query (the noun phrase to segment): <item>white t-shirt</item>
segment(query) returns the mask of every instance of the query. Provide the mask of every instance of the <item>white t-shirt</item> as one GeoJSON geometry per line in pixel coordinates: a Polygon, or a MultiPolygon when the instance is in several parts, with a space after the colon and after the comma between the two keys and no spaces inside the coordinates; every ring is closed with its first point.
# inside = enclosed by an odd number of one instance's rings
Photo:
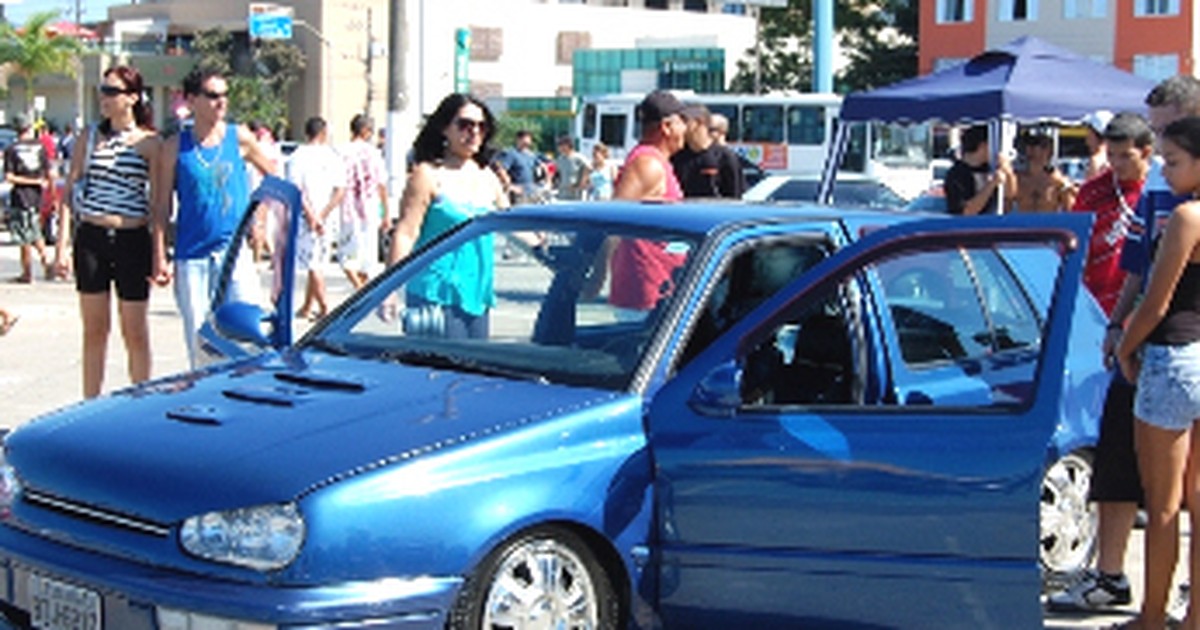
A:
{"type": "Polygon", "coordinates": [[[287,165],[287,179],[296,185],[314,213],[319,214],[328,204],[336,188],[344,188],[346,184],[346,175],[343,160],[331,146],[306,144],[297,148],[292,154],[287,165]]]}

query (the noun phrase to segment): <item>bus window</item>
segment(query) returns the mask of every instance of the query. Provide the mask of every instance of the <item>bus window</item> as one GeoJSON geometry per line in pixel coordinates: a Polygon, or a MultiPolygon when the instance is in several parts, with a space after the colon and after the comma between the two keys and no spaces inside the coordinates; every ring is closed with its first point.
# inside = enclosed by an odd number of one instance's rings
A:
{"type": "Polygon", "coordinates": [[[825,129],[824,108],[820,106],[792,106],[788,107],[787,114],[788,118],[787,139],[789,145],[810,145],[819,146],[825,143],[825,129]]]}
{"type": "Polygon", "coordinates": [[[628,117],[624,114],[603,114],[600,120],[600,141],[612,148],[624,148],[626,144],[628,117]]]}
{"type": "Polygon", "coordinates": [[[727,142],[735,142],[740,140],[740,128],[739,124],[740,120],[737,114],[737,106],[733,104],[709,104],[708,107],[712,114],[719,114],[724,115],[730,125],[726,137],[727,142]]]}
{"type": "Polygon", "coordinates": [[[845,152],[838,170],[842,171],[862,173],[866,171],[866,125],[861,123],[848,123],[850,127],[845,152]]]}
{"type": "Polygon", "coordinates": [[[583,115],[583,126],[581,134],[582,138],[593,139],[596,137],[596,129],[597,125],[596,120],[596,105],[592,104],[588,104],[584,106],[583,115]]]}
{"type": "Polygon", "coordinates": [[[769,142],[780,143],[784,141],[783,126],[783,105],[744,105],[742,112],[742,141],[751,142],[769,142]]]}

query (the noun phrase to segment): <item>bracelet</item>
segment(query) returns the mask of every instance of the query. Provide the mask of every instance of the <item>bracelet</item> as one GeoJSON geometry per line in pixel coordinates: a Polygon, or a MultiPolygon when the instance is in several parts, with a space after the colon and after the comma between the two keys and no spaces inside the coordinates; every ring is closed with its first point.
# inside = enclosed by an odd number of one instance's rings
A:
{"type": "Polygon", "coordinates": [[[1118,323],[1109,323],[1106,328],[1106,331],[1123,330],[1123,325],[1118,323]]]}

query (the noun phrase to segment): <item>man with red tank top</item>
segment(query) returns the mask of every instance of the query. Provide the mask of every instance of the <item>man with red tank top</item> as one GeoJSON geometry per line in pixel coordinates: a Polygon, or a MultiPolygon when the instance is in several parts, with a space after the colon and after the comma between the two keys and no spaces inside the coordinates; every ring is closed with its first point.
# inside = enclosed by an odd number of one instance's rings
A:
{"type": "MultiPolygon", "coordinates": [[[[668,91],[656,90],[645,97],[637,109],[637,117],[641,127],[639,144],[629,153],[615,185],[614,199],[673,201],[683,200],[683,193],[670,161],[670,156],[683,148],[687,127],[682,117],[684,105],[668,91]]],[[[684,262],[683,254],[669,252],[663,242],[633,239],[610,239],[603,248],[590,280],[592,291],[598,293],[610,268],[612,277],[609,302],[632,320],[643,317],[672,289],[672,272],[684,262]]]]}

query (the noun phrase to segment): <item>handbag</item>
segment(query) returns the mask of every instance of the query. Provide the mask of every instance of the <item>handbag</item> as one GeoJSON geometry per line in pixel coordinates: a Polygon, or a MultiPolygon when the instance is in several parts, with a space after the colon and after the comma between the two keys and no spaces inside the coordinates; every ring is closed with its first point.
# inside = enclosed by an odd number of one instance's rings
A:
{"type": "Polygon", "coordinates": [[[85,146],[85,150],[82,171],[79,177],[75,181],[72,186],[71,203],[72,215],[78,215],[84,201],[88,182],[88,172],[92,157],[95,129],[95,124],[87,126],[83,139],[85,146]]]}

